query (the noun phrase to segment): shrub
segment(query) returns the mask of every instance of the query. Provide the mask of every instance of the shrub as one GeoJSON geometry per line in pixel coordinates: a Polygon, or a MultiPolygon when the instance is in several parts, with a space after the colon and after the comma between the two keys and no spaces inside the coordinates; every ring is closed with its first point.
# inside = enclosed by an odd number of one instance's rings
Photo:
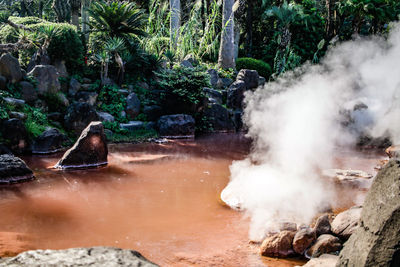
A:
{"type": "Polygon", "coordinates": [[[123,95],[119,93],[119,89],[117,86],[109,85],[105,85],[101,90],[99,95],[98,97],[99,107],[100,109],[113,115],[118,122],[125,122],[126,118],[121,117],[121,113],[125,110],[126,104],[126,99],[123,95]]]}
{"type": "Polygon", "coordinates": [[[188,68],[179,66],[171,70],[167,69],[160,72],[156,73],[158,80],[158,87],[162,90],[160,104],[163,108],[171,114],[178,113],[193,114],[197,113],[197,109],[201,104],[204,97],[203,88],[210,86],[209,76],[206,72],[199,68],[188,68]]]}
{"type": "Polygon", "coordinates": [[[259,60],[251,58],[238,58],[236,61],[236,66],[237,70],[246,69],[255,70],[263,77],[267,79],[271,76],[272,72],[272,70],[269,64],[261,60],[259,60]]]}
{"type": "MultiPolygon", "coordinates": [[[[12,22],[25,25],[26,27],[35,31],[45,26],[49,26],[51,25],[55,27],[58,33],[51,41],[48,48],[48,52],[52,60],[60,59],[65,60],[67,68],[71,70],[75,69],[83,64],[84,50],[82,42],[75,26],[65,23],[56,23],[48,22],[39,18],[31,17],[20,18],[16,17],[11,17],[9,18],[12,22]]],[[[18,35],[14,28],[8,25],[4,25],[0,30],[0,41],[3,43],[13,43],[17,41],[18,35]]],[[[28,61],[34,52],[34,49],[27,51],[19,51],[20,60],[22,65],[27,65],[28,61]]]]}

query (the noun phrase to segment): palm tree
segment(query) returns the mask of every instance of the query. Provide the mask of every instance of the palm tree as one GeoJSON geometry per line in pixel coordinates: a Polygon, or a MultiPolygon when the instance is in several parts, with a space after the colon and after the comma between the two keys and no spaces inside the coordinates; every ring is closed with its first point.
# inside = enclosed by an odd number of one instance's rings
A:
{"type": "Polygon", "coordinates": [[[223,0],[223,27],[221,37],[221,41],[219,53],[218,65],[222,68],[227,69],[231,68],[235,69],[235,56],[234,33],[234,13],[233,8],[235,0],[223,0]]]}
{"type": "Polygon", "coordinates": [[[105,42],[108,38],[121,38],[128,42],[129,40],[138,36],[144,36],[143,26],[145,22],[145,16],[144,11],[138,8],[135,3],[121,2],[115,0],[108,2],[94,2],[88,11],[89,14],[92,19],[87,23],[90,27],[92,32],[100,33],[105,42]]]}
{"type": "Polygon", "coordinates": [[[171,50],[176,51],[178,43],[181,23],[181,4],[180,0],[170,0],[170,28],[171,50]]]}
{"type": "Polygon", "coordinates": [[[79,15],[81,7],[81,0],[69,0],[69,3],[71,8],[71,12],[72,24],[75,25],[79,30],[79,15]]]}

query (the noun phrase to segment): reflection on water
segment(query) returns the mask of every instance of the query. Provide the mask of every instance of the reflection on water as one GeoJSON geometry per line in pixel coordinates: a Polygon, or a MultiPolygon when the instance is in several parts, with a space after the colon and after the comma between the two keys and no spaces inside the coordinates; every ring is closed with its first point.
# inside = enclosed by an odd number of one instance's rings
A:
{"type": "MultiPolygon", "coordinates": [[[[248,244],[247,232],[248,222],[240,213],[229,209],[222,205],[219,195],[229,181],[229,166],[232,161],[244,158],[249,152],[249,141],[238,135],[216,135],[193,141],[178,141],[162,144],[110,145],[109,166],[97,170],[63,171],[51,169],[61,155],[24,158],[28,165],[34,170],[37,180],[31,183],[0,188],[0,256],[10,255],[29,249],[61,249],[73,247],[102,246],[113,246],[138,250],[149,259],[163,266],[185,266],[189,265],[208,266],[292,266],[300,261],[279,261],[260,258],[257,254],[257,247],[248,244]]],[[[376,165],[376,157],[366,158],[353,153],[348,156],[358,165],[369,169],[376,165]]],[[[347,203],[351,201],[352,192],[339,191],[342,197],[349,196],[347,203]]],[[[350,161],[344,157],[337,165],[345,166],[350,161]]]]}

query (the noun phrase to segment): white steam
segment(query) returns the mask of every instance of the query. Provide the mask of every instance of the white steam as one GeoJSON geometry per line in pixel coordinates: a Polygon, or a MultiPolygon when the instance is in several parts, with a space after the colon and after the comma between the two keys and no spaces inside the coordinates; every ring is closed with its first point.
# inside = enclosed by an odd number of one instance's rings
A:
{"type": "Polygon", "coordinates": [[[287,75],[279,80],[246,95],[246,106],[244,120],[249,129],[248,134],[254,141],[253,151],[247,159],[233,163],[231,167],[231,181],[222,194],[222,198],[233,206],[238,205],[245,210],[251,219],[250,236],[251,240],[261,240],[267,231],[272,230],[276,222],[289,221],[300,223],[309,223],[312,218],[332,200],[329,188],[325,188],[324,184],[319,177],[319,170],[331,168],[333,150],[337,145],[350,144],[356,140],[354,136],[365,132],[375,137],[389,134],[394,143],[400,143],[400,26],[395,26],[388,40],[377,38],[361,39],[344,43],[330,50],[320,65],[308,65],[287,75]],[[342,112],[348,109],[353,123],[345,129],[342,125],[344,118],[342,112]],[[364,103],[368,108],[352,110],[357,103],[364,103]]]}

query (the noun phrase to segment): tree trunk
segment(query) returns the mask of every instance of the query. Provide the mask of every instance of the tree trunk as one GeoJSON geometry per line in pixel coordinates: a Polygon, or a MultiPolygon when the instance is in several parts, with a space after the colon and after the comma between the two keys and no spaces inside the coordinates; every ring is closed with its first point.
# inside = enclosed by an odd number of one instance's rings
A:
{"type": "Polygon", "coordinates": [[[56,14],[58,22],[66,22],[70,20],[70,7],[68,1],[62,0],[54,0],[53,5],[54,6],[52,6],[56,14]]]}
{"type": "Polygon", "coordinates": [[[177,48],[179,38],[179,34],[181,23],[181,4],[180,0],[170,0],[170,13],[171,11],[170,20],[170,30],[171,48],[174,52],[177,48]]]}
{"type": "Polygon", "coordinates": [[[39,11],[38,9],[39,14],[39,18],[43,18],[43,13],[44,5],[43,0],[40,0],[39,3],[39,11]]]}
{"type": "Polygon", "coordinates": [[[234,31],[234,54],[235,62],[239,55],[239,51],[240,37],[240,26],[238,22],[236,21],[235,20],[234,31]]]}
{"type": "Polygon", "coordinates": [[[254,10],[253,1],[251,0],[248,1],[246,16],[246,35],[245,48],[247,58],[252,56],[252,51],[253,41],[252,43],[253,35],[253,8],[254,10]]]}
{"type": "Polygon", "coordinates": [[[82,19],[82,31],[85,35],[86,40],[88,40],[89,36],[89,24],[88,26],[89,19],[88,10],[90,6],[91,2],[91,0],[82,0],[82,9],[81,13],[82,19]]]}
{"type": "Polygon", "coordinates": [[[69,0],[70,5],[71,9],[71,16],[72,24],[76,26],[79,31],[79,15],[81,8],[81,0],[69,0]]]}
{"type": "Polygon", "coordinates": [[[336,0],[326,0],[327,18],[326,17],[325,35],[327,40],[328,40],[332,39],[335,34],[335,13],[334,9],[336,0]]]}
{"type": "Polygon", "coordinates": [[[235,58],[234,31],[235,33],[234,26],[234,15],[233,10],[234,0],[223,0],[223,25],[221,37],[221,43],[219,52],[219,56],[218,63],[220,67],[224,69],[235,68],[235,58]]]}

